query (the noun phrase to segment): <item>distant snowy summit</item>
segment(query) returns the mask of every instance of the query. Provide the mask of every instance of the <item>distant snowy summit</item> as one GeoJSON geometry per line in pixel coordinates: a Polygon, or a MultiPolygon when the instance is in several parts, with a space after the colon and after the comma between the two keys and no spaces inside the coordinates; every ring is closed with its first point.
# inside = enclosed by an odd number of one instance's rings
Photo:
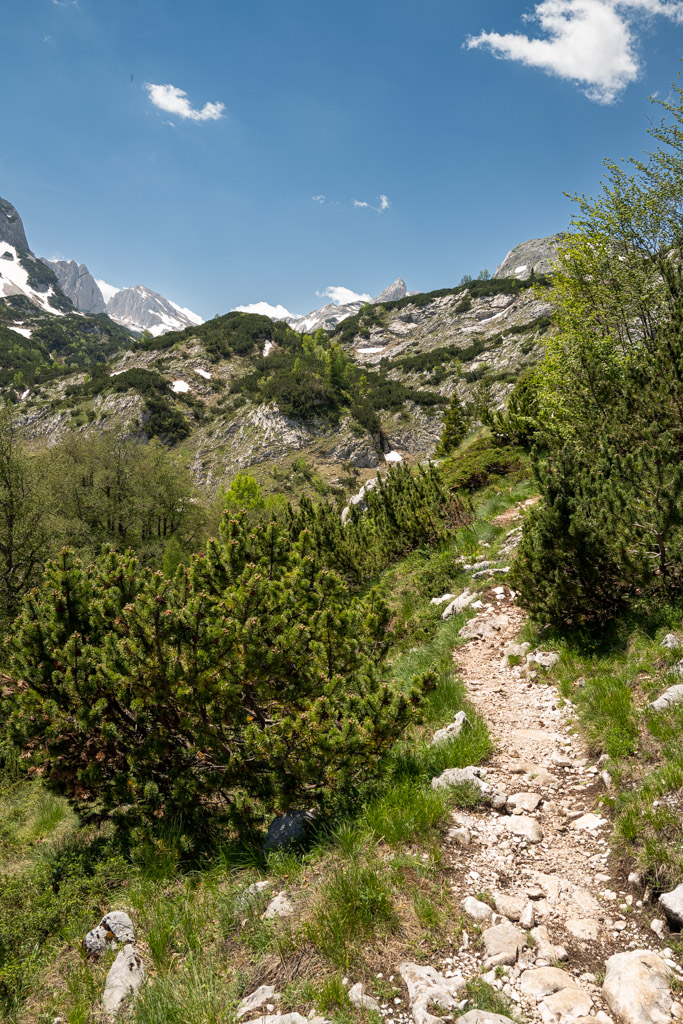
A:
{"type": "Polygon", "coordinates": [[[173,331],[177,331],[203,323],[203,319],[192,311],[180,306],[156,292],[142,285],[120,289],[92,276],[84,264],[79,265],[74,261],[46,261],[45,263],[53,269],[65,294],[70,298],[79,311],[89,314],[105,313],[116,322],[134,332],[148,331],[155,337],[173,331]]]}
{"type": "Polygon", "coordinates": [[[75,261],[38,259],[30,249],[21,217],[15,207],[5,199],[0,198],[0,300],[16,296],[27,298],[43,311],[60,315],[76,311],[89,315],[106,314],[117,323],[136,333],[147,330],[154,336],[202,324],[203,318],[142,285],[121,289],[95,279],[86,266],[75,261]]]}

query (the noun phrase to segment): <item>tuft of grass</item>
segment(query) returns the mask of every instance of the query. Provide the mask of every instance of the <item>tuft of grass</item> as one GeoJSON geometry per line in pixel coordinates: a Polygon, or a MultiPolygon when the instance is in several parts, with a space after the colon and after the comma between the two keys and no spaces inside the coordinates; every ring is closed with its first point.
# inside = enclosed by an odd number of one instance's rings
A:
{"type": "Polygon", "coordinates": [[[519,1015],[513,1003],[503,994],[480,978],[475,978],[467,982],[466,995],[469,1005],[457,1013],[458,1017],[472,1009],[498,1014],[514,1020],[519,1020],[519,1015]]]}
{"type": "Polygon", "coordinates": [[[353,961],[359,944],[371,942],[380,934],[390,934],[398,927],[398,919],[390,886],[380,863],[367,864],[353,861],[338,867],[322,887],[315,912],[306,929],[308,938],[336,968],[347,969],[353,961]]]}

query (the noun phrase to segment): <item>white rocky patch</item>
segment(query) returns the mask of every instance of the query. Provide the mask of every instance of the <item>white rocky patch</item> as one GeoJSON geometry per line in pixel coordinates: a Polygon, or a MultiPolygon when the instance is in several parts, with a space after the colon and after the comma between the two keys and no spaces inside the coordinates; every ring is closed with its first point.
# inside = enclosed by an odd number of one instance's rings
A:
{"type": "Polygon", "coordinates": [[[268,357],[274,346],[274,342],[268,339],[264,344],[263,350],[262,354],[264,358],[268,357]]]}
{"type": "Polygon", "coordinates": [[[206,370],[196,367],[195,371],[198,375],[207,380],[212,380],[212,374],[206,370]]]}
{"type": "Polygon", "coordinates": [[[384,345],[379,347],[360,347],[356,350],[358,354],[363,355],[372,355],[379,354],[384,351],[384,345]]]}
{"type": "Polygon", "coordinates": [[[403,461],[403,457],[396,451],[392,451],[385,454],[385,462],[392,463],[400,463],[403,461]]]}
{"type": "Polygon", "coordinates": [[[174,393],[179,394],[184,394],[190,392],[190,385],[185,381],[181,379],[172,382],[171,389],[174,393]]]}
{"type": "Polygon", "coordinates": [[[21,327],[15,325],[10,327],[10,331],[11,330],[19,334],[28,339],[30,339],[32,335],[32,331],[30,329],[21,327]]]}

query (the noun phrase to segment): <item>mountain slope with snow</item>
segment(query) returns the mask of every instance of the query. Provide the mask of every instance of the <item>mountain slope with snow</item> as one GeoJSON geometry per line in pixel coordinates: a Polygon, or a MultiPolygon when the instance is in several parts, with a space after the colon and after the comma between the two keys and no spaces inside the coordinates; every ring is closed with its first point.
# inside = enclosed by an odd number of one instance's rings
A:
{"type": "Polygon", "coordinates": [[[197,326],[203,323],[203,319],[189,309],[182,307],[140,284],[132,287],[115,291],[107,303],[107,313],[114,321],[130,330],[137,332],[148,331],[155,337],[173,331],[180,331],[188,327],[197,326]]]}

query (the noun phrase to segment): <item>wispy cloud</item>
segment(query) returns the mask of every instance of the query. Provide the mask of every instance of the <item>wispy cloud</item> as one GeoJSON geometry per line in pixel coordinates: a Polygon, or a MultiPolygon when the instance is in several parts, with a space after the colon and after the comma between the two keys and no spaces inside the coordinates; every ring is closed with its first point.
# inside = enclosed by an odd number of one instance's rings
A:
{"type": "MultiPolygon", "coordinates": [[[[391,204],[387,196],[381,193],[377,198],[376,205],[367,201],[356,199],[352,199],[349,201],[354,208],[363,209],[363,208],[373,210],[376,212],[381,213],[389,209],[391,204]]],[[[337,201],[329,200],[325,194],[319,194],[311,197],[312,201],[320,205],[327,206],[337,206],[342,205],[337,201]]]]}
{"type": "Polygon", "coordinates": [[[540,38],[522,33],[483,32],[466,40],[465,45],[468,49],[486,48],[497,57],[516,61],[579,84],[589,99],[602,104],[612,104],[627,86],[639,77],[641,66],[635,44],[639,18],[662,16],[683,24],[683,0],[544,0],[535,5],[532,13],[524,16],[524,20],[537,23],[546,37],[540,38]]]}
{"type": "Polygon", "coordinates": [[[382,213],[390,208],[391,204],[387,196],[383,194],[380,194],[377,199],[377,204],[375,205],[367,201],[355,199],[351,200],[352,204],[355,208],[364,208],[374,210],[375,212],[382,213]]]}
{"type": "Polygon", "coordinates": [[[295,315],[290,312],[282,305],[273,305],[264,301],[260,302],[234,307],[234,311],[264,315],[276,320],[281,319],[294,319],[295,315]]]}
{"type": "Polygon", "coordinates": [[[145,86],[152,104],[162,111],[175,115],[182,118],[198,122],[217,120],[223,116],[225,105],[221,102],[208,102],[201,108],[196,108],[192,106],[185,91],[175,86],[168,84],[163,85],[146,83],[145,86]]]}
{"type": "Polygon", "coordinates": [[[51,0],[52,5],[59,7],[65,8],[72,7],[79,7],[79,0],[51,0]]]}
{"type": "Polygon", "coordinates": [[[345,305],[349,303],[360,301],[365,302],[371,301],[371,296],[365,293],[361,294],[357,293],[350,289],[343,286],[329,286],[323,291],[317,291],[316,294],[319,298],[328,298],[336,305],[345,305]]]}

